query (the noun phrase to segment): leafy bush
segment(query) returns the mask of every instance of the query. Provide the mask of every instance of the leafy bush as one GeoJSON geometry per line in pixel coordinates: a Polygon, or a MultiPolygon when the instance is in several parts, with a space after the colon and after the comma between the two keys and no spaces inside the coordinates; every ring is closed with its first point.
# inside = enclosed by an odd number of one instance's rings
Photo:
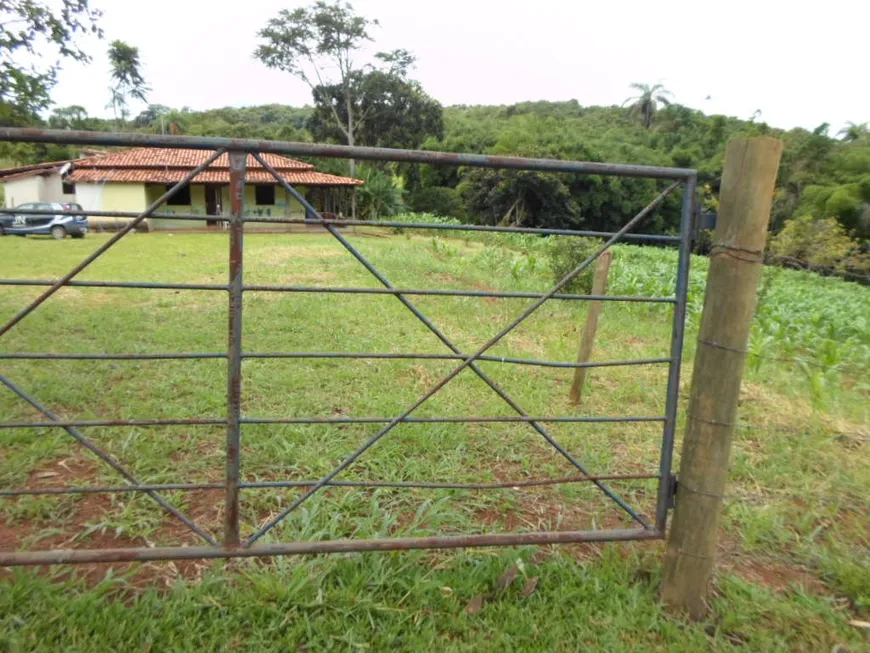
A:
{"type": "Polygon", "coordinates": [[[838,217],[842,223],[852,225],[860,210],[861,201],[857,194],[857,188],[852,188],[848,186],[843,186],[838,188],[833,192],[825,203],[825,215],[838,217]]]}
{"type": "Polygon", "coordinates": [[[441,216],[462,217],[464,212],[462,203],[455,188],[443,187],[424,187],[418,189],[411,194],[408,202],[411,209],[416,212],[425,213],[430,213],[441,216]]]}
{"type": "Polygon", "coordinates": [[[835,218],[816,219],[811,216],[805,216],[789,221],[780,233],[772,237],[769,250],[777,257],[795,260],[812,267],[844,270],[851,267],[860,269],[862,256],[857,243],[850,238],[841,224],[835,218]]]}
{"type": "MultiPolygon", "coordinates": [[[[545,252],[549,259],[549,267],[554,283],[558,283],[598,249],[601,245],[600,239],[565,236],[552,236],[546,239],[545,252]]],[[[587,294],[591,292],[594,274],[594,263],[572,280],[563,290],[567,292],[573,292],[587,294]]]]}

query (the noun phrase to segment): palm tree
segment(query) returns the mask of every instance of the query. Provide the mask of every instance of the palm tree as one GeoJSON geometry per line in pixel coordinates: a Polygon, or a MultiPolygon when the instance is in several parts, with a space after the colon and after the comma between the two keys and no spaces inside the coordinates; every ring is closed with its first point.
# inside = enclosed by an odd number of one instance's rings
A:
{"type": "Polygon", "coordinates": [[[648,130],[651,125],[653,117],[658,108],[657,102],[667,106],[671,103],[668,96],[673,97],[673,94],[669,91],[661,84],[656,84],[651,86],[646,84],[633,83],[630,87],[640,92],[639,95],[628,98],[623,104],[623,107],[630,102],[633,103],[630,109],[630,115],[640,115],[644,125],[648,130]]]}
{"type": "Polygon", "coordinates": [[[838,136],[842,136],[842,140],[848,142],[854,142],[870,135],[870,129],[868,129],[868,123],[863,123],[857,124],[850,121],[837,133],[838,136]]]}

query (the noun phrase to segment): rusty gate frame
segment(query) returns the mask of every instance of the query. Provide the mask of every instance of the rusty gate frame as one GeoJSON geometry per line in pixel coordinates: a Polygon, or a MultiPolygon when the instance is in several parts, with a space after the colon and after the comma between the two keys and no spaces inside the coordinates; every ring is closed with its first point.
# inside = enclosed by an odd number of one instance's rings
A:
{"type": "MultiPolygon", "coordinates": [[[[0,338],[63,286],[225,291],[230,299],[227,353],[114,354],[0,353],[0,360],[74,359],[79,360],[155,360],[227,358],[227,418],[152,419],[84,421],[63,419],[0,372],[0,382],[47,418],[42,422],[0,422],[0,429],[59,427],[126,479],[125,485],[0,490],[0,496],[144,492],[206,542],[206,546],[185,546],[0,552],[0,566],[209,558],[252,557],[278,555],[653,539],[664,537],[676,478],[671,471],[681,366],[697,176],[695,170],[649,166],[255,140],[32,129],[0,128],[0,141],[97,146],[125,146],[213,150],[210,156],[141,213],[111,211],[65,212],[69,215],[124,217],[133,220],[58,281],[0,279],[0,285],[49,287],[0,328],[0,338]],[[263,153],[303,156],[646,178],[673,182],[617,232],[495,226],[326,219],[262,157],[263,153]],[[640,528],[582,531],[559,531],[263,543],[257,541],[304,502],[327,486],[474,489],[553,485],[573,482],[591,482],[639,524],[640,528]],[[337,227],[355,225],[434,230],[501,232],[607,238],[604,244],[546,293],[398,289],[347,240],[337,227]],[[497,483],[339,481],[335,478],[399,423],[526,422],[580,472],[571,477],[497,483]],[[241,416],[241,363],[244,358],[350,358],[454,360],[459,364],[397,417],[350,417],[258,418],[241,416]],[[251,353],[242,351],[242,294],[249,291],[270,292],[392,294],[453,353],[449,354],[314,352],[251,353]],[[199,215],[161,215],[154,212],[224,154],[229,155],[231,215],[209,217],[229,224],[229,281],[227,285],[130,282],[74,281],[75,277],[145,219],[204,220],[199,215]],[[550,299],[596,300],[669,303],[674,306],[669,357],[590,363],[559,362],[487,356],[487,351],[550,299]],[[530,416],[474,362],[479,361],[571,368],[668,363],[665,415],[648,417],[572,417],[530,416]],[[243,285],[243,227],[247,223],[320,224],[379,281],[383,288],[243,285]],[[226,483],[143,484],[116,459],[81,434],[78,427],[185,425],[190,424],[226,424],[226,483]],[[322,479],[309,481],[241,482],[240,447],[242,424],[297,424],[384,424],[380,429],[322,479]],[[559,444],[541,424],[551,422],[663,422],[659,474],[591,475],[581,462],[559,444]],[[619,240],[677,243],[679,248],[676,287],[674,297],[648,297],[568,294],[558,292],[619,240]],[[513,321],[471,354],[463,352],[407,298],[418,295],[530,298],[535,300],[513,321]],[[414,418],[411,413],[468,367],[517,413],[516,417],[452,417],[414,418]],[[246,217],[244,213],[244,189],[248,156],[252,157],[306,209],[306,219],[246,217]],[[240,537],[239,505],[242,488],[309,488],[244,542],[240,537]],[[224,534],[220,543],[158,493],[170,490],[224,490],[226,495],[224,534]],[[641,516],[603,482],[614,479],[658,479],[655,520],[641,516]],[[628,233],[679,187],[683,188],[679,236],[628,233]]],[[[16,211],[17,214],[56,215],[55,211],[16,211]]]]}

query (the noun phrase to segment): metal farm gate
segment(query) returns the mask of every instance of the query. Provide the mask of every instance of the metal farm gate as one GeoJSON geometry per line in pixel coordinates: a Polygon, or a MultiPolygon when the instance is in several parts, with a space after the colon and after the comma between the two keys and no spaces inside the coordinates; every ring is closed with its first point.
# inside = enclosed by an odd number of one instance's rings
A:
{"type": "MultiPolygon", "coordinates": [[[[696,179],[693,170],[646,166],[234,139],[1,128],[1,141],[98,146],[205,149],[214,153],[140,214],[91,210],[85,215],[133,218],[125,226],[59,280],[1,279],[0,286],[48,286],[42,294],[0,327],[0,339],[64,286],[222,291],[227,294],[229,306],[228,343],[226,353],[108,354],[0,353],[0,360],[88,359],[119,360],[221,358],[227,359],[226,418],[154,419],[83,421],[61,419],[29,389],[0,373],[1,383],[46,418],[35,423],[0,421],[0,434],[16,428],[59,427],[123,477],[124,485],[0,490],[0,496],[129,492],[144,492],[201,538],[205,545],[146,548],[86,549],[0,552],[0,566],[19,565],[254,556],[648,539],[663,537],[675,483],[671,468],[678,399],[696,179]],[[510,484],[487,484],[341,481],[338,477],[399,423],[418,422],[526,422],[577,470],[580,480],[590,482],[628,514],[638,526],[631,529],[450,535],[444,536],[259,543],[260,538],[295,510],[328,486],[473,489],[514,486],[510,484]],[[614,234],[575,230],[468,225],[327,220],[262,157],[263,153],[362,160],[646,178],[673,182],[614,234]],[[351,225],[596,237],[606,239],[599,249],[545,294],[474,290],[425,290],[397,288],[336,229],[351,225]],[[456,367],[398,415],[383,418],[331,417],[261,418],[242,416],[242,360],[256,357],[297,358],[380,358],[453,360],[456,367]],[[311,352],[255,353],[242,349],[243,294],[247,291],[365,293],[393,295],[452,353],[422,354],[311,352]],[[231,209],[229,216],[208,218],[228,223],[229,282],[225,285],[92,281],[75,281],[79,274],[145,219],[160,220],[157,210],[223,154],[229,154],[231,209]],[[663,302],[673,306],[670,357],[594,363],[567,363],[487,356],[489,350],[551,299],[663,302]],[[531,416],[476,364],[480,361],[575,368],[651,364],[668,364],[665,415],[649,417],[571,417],[531,416]],[[142,426],[180,424],[226,425],[226,482],[215,484],[143,484],[117,460],[96,445],[78,429],[93,426],[142,426]],[[243,275],[245,223],[320,224],[384,287],[380,288],[275,286],[244,285],[243,275]],[[241,432],[244,424],[376,424],[374,434],[323,477],[308,481],[244,482],[240,476],[241,432]],[[614,422],[651,421],[663,423],[659,474],[595,475],[550,435],[546,422],[614,422]],[[617,241],[675,243],[679,248],[677,279],[673,297],[570,295],[559,291],[617,241]],[[418,295],[527,298],[532,301],[512,322],[475,351],[461,351],[411,300],[418,295]],[[512,417],[448,416],[415,419],[413,412],[467,367],[517,414],[512,417]],[[255,218],[245,215],[244,188],[249,154],[305,209],[310,219],[255,218]],[[241,539],[239,512],[242,490],[253,488],[309,488],[246,540],[241,539]],[[172,490],[216,490],[225,492],[224,533],[219,539],[196,524],[159,493],[172,490]],[[659,479],[655,518],[643,517],[606,485],[606,479],[659,479]],[[665,199],[678,188],[683,191],[680,236],[632,233],[665,199]]],[[[577,476],[567,479],[547,479],[525,482],[530,486],[579,480],[577,476]]],[[[173,220],[204,220],[200,215],[166,215],[173,220]]],[[[15,211],[35,215],[55,215],[55,211],[15,211]]]]}

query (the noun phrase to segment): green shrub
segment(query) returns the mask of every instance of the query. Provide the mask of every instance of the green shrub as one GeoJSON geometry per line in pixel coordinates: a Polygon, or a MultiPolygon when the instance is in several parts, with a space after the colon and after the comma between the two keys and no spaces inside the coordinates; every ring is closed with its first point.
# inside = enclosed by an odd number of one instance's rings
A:
{"type": "Polygon", "coordinates": [[[841,224],[835,218],[816,219],[811,216],[804,216],[788,222],[782,230],[770,240],[770,251],[778,257],[795,259],[812,267],[833,268],[843,269],[849,260],[857,254],[858,244],[850,238],[841,224]]]}
{"type": "Polygon", "coordinates": [[[430,213],[441,216],[462,217],[464,213],[463,206],[456,189],[447,187],[429,187],[416,189],[411,195],[408,203],[413,212],[430,213]]]}
{"type": "Polygon", "coordinates": [[[836,216],[842,223],[851,225],[854,220],[860,211],[861,201],[853,189],[845,186],[836,189],[830,196],[825,203],[825,215],[832,216],[836,216]]]}
{"type": "MultiPolygon", "coordinates": [[[[558,283],[585,260],[599,249],[601,244],[600,239],[565,236],[550,236],[546,241],[545,253],[549,259],[549,267],[554,283],[558,283]]],[[[566,286],[562,291],[587,294],[591,292],[595,265],[589,266],[566,286]]]]}

